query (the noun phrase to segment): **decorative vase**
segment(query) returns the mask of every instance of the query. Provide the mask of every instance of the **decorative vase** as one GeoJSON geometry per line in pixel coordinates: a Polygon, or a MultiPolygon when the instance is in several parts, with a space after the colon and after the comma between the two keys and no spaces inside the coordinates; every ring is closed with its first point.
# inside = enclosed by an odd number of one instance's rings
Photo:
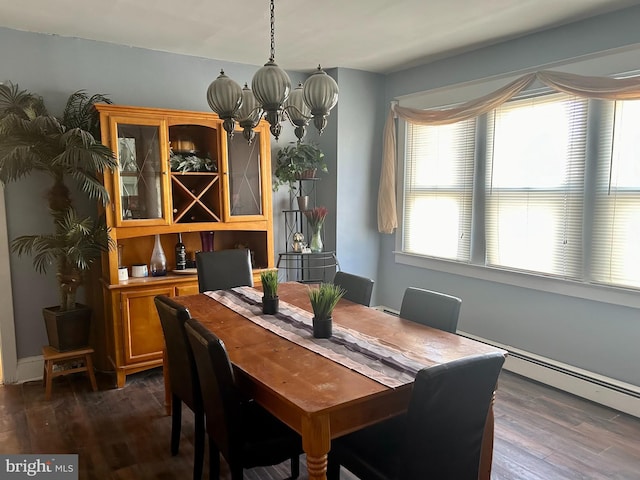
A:
{"type": "Polygon", "coordinates": [[[296,197],[299,210],[301,211],[305,211],[309,210],[309,203],[310,199],[308,195],[303,195],[305,196],[300,196],[296,197]]]}
{"type": "Polygon", "coordinates": [[[202,251],[205,252],[213,251],[214,233],[213,231],[202,231],[204,232],[200,232],[201,243],[202,247],[202,251]]]}
{"type": "Polygon", "coordinates": [[[160,235],[156,233],[155,238],[155,242],[150,262],[150,267],[151,275],[155,277],[159,276],[163,276],[167,274],[167,263],[166,256],[162,247],[160,240],[160,235]]]}
{"type": "Polygon", "coordinates": [[[311,250],[311,252],[316,253],[322,252],[323,248],[323,244],[321,236],[321,231],[322,229],[320,225],[319,225],[313,229],[313,231],[309,246],[311,250]]]}
{"type": "Polygon", "coordinates": [[[262,298],[262,303],[263,313],[271,315],[278,313],[279,309],[279,296],[272,297],[268,297],[264,296],[262,298]]]}
{"type": "Polygon", "coordinates": [[[332,335],[332,317],[325,318],[319,319],[314,316],[312,320],[313,330],[313,336],[316,338],[330,338],[332,335]]]}

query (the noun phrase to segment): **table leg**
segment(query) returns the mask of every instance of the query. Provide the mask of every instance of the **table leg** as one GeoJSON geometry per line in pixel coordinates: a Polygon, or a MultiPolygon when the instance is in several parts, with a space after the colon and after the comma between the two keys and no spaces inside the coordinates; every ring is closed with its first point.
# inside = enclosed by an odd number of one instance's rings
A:
{"type": "Polygon", "coordinates": [[[328,415],[320,415],[322,416],[304,417],[302,421],[302,438],[303,448],[306,454],[308,473],[308,480],[326,480],[328,453],[331,445],[330,424],[330,419],[328,415]]]}
{"type": "Polygon", "coordinates": [[[494,412],[493,408],[495,400],[495,391],[494,391],[488,413],[484,431],[481,452],[479,480],[491,480],[492,460],[494,437],[494,412]]]}

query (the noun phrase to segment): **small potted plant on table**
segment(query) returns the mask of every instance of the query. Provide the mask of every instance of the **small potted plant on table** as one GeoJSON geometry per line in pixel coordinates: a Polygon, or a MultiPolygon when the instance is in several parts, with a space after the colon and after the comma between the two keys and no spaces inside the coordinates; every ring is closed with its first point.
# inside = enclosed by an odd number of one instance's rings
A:
{"type": "Polygon", "coordinates": [[[278,286],[278,274],[277,270],[269,270],[261,273],[261,280],[263,291],[262,303],[263,309],[263,313],[272,315],[278,313],[279,305],[279,298],[277,294],[278,286]]]}
{"type": "Polygon", "coordinates": [[[329,338],[332,334],[332,313],[334,308],[338,302],[344,295],[347,292],[339,286],[331,283],[322,283],[316,288],[310,288],[308,294],[314,315],[313,320],[313,336],[317,338],[329,338]]]}

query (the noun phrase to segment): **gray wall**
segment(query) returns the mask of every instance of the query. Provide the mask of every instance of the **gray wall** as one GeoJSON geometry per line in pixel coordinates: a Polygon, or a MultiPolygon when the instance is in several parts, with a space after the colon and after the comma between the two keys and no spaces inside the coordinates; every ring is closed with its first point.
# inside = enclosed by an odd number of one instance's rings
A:
{"type": "MultiPolygon", "coordinates": [[[[640,385],[640,350],[637,344],[640,337],[640,313],[637,309],[528,289],[398,264],[394,262],[395,235],[382,235],[377,283],[379,303],[399,309],[404,289],[409,286],[417,286],[456,294],[463,299],[459,328],[466,332],[636,385],[640,385]]],[[[596,53],[640,43],[640,7],[633,8],[567,26],[390,75],[386,84],[388,101],[394,97],[508,73],[557,65],[574,58],[585,58],[596,53]]],[[[632,51],[631,56],[636,69],[640,64],[639,50],[632,51]]]]}
{"type": "MultiPolygon", "coordinates": [[[[91,41],[30,33],[0,28],[0,81],[17,83],[21,88],[42,95],[50,112],[60,114],[69,95],[76,90],[84,89],[89,93],[105,93],[117,104],[210,111],[206,99],[206,89],[222,68],[239,83],[249,82],[259,66],[255,66],[184,56],[91,41]]],[[[47,343],[41,308],[58,304],[57,285],[53,272],[44,277],[34,271],[30,257],[18,258],[12,254],[10,262],[18,359],[40,354],[42,345],[47,343]]],[[[8,184],[5,190],[8,235],[10,240],[22,234],[42,233],[52,228],[43,195],[49,184],[49,179],[43,176],[35,175],[15,183],[8,184]]],[[[280,146],[295,138],[291,126],[286,126],[280,139],[280,146]]],[[[275,208],[274,222],[277,235],[282,235],[279,209],[275,208]]],[[[290,78],[294,84],[306,77],[293,71],[290,78]]],[[[274,197],[274,205],[282,206],[280,193],[274,197]]],[[[276,238],[276,250],[284,243],[276,238]]],[[[272,150],[278,149],[278,144],[273,140],[272,150]]],[[[86,210],[94,205],[85,205],[86,210]]]]}
{"type": "Polygon", "coordinates": [[[384,100],[384,76],[350,69],[339,69],[339,81],[341,93],[338,109],[337,135],[338,159],[336,182],[337,199],[336,218],[336,248],[342,270],[372,278],[376,277],[378,266],[378,255],[380,238],[377,234],[376,201],[380,171],[382,139],[380,133],[382,129],[386,104],[384,100]]]}

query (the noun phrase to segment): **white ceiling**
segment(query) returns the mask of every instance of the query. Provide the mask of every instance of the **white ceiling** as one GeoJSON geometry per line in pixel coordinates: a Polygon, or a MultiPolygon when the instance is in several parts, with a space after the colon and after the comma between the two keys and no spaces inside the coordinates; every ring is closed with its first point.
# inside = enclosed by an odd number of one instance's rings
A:
{"type": "MultiPolygon", "coordinates": [[[[640,0],[275,0],[276,63],[288,70],[311,71],[320,63],[325,67],[345,67],[374,72],[388,73],[533,32],[637,4],[640,0]]],[[[220,1],[210,0],[9,0],[0,2],[0,26],[21,30],[103,41],[130,46],[257,65],[265,63],[269,55],[269,0],[220,1]]]]}

